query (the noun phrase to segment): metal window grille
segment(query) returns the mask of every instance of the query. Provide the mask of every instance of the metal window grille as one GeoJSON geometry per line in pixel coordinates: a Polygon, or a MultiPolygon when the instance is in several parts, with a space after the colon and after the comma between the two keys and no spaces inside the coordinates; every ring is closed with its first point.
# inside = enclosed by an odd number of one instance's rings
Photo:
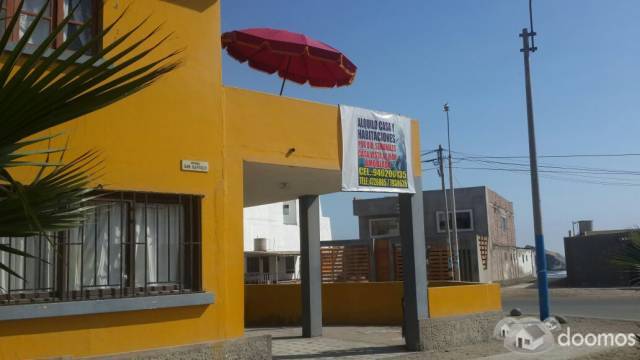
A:
{"type": "MultiPolygon", "coordinates": [[[[92,36],[97,34],[101,28],[102,24],[102,2],[95,0],[51,0],[44,14],[30,40],[30,44],[39,44],[46,38],[57,25],[61,24],[72,8],[78,6],[72,17],[69,21],[64,31],[54,40],[53,47],[59,47],[68,36],[76,31],[84,24],[93,17],[93,25],[82,34],[78,38],[75,42],[71,44],[70,49],[78,49],[82,45],[87,43],[92,36]]],[[[43,1],[34,1],[26,0],[21,12],[21,18],[18,25],[14,28],[10,36],[11,41],[16,42],[21,38],[24,30],[35,18],[44,3],[43,1]]],[[[0,12],[0,34],[4,33],[10,21],[9,20],[17,11],[20,0],[3,0],[0,12]]]]}
{"type": "Polygon", "coordinates": [[[260,258],[258,257],[248,257],[247,259],[246,257],[247,267],[247,272],[250,273],[258,273],[260,272],[259,267],[260,269],[259,262],[260,258]]]}
{"type": "Polygon", "coordinates": [[[108,192],[102,194],[94,203],[94,208],[79,227],[60,233],[24,238],[0,238],[0,243],[9,244],[34,256],[34,258],[26,258],[0,251],[0,261],[25,279],[20,279],[0,269],[0,304],[97,299],[196,292],[201,290],[201,205],[199,196],[125,192],[108,192]]]}
{"type": "Polygon", "coordinates": [[[285,269],[287,274],[291,274],[295,273],[295,267],[296,257],[294,256],[287,256],[285,259],[285,269]]]}

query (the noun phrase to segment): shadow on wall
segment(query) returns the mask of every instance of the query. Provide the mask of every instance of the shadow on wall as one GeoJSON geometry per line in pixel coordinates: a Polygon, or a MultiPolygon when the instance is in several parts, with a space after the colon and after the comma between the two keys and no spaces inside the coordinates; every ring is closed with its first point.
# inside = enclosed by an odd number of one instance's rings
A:
{"type": "Polygon", "coordinates": [[[16,320],[4,321],[0,327],[0,337],[26,335],[43,333],[58,332],[115,327],[175,321],[201,317],[208,306],[194,306],[192,307],[185,307],[127,312],[109,313],[94,315],[90,315],[63,317],[55,317],[44,319],[16,320]]]}
{"type": "Polygon", "coordinates": [[[204,11],[216,3],[219,0],[162,0],[162,1],[171,3],[180,6],[184,7],[200,12],[204,11]]]}

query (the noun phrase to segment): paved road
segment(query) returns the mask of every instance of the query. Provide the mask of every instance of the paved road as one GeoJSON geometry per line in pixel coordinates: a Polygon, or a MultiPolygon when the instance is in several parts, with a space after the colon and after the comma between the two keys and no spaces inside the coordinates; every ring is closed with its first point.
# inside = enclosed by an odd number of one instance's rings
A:
{"type": "MultiPolygon", "coordinates": [[[[609,319],[640,321],[640,289],[630,290],[608,289],[574,289],[556,288],[550,290],[550,306],[552,314],[609,319]]],[[[502,292],[503,308],[507,311],[516,307],[527,313],[533,314],[538,312],[537,290],[533,288],[504,288],[502,292]]]]}

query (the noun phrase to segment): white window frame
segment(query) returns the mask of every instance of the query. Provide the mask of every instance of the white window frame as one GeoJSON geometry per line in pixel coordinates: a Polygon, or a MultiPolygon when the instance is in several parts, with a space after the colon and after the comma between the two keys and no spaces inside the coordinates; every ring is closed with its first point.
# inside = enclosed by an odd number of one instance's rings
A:
{"type": "Polygon", "coordinates": [[[283,223],[285,225],[298,225],[297,212],[297,201],[287,201],[282,203],[282,207],[283,223]],[[285,208],[287,209],[285,214],[285,208]]]}
{"type": "Polygon", "coordinates": [[[382,238],[399,237],[400,235],[400,230],[399,217],[387,217],[383,218],[370,218],[369,221],[369,236],[372,238],[382,238]],[[373,235],[373,222],[380,221],[388,221],[390,220],[394,220],[398,222],[398,234],[396,235],[373,235]]]}
{"type": "MultiPolygon", "coordinates": [[[[474,217],[473,210],[471,209],[466,209],[462,210],[456,210],[456,213],[469,213],[471,221],[470,222],[471,227],[466,229],[459,229],[456,231],[461,232],[470,232],[474,231],[474,217]]],[[[445,228],[441,228],[439,218],[440,220],[440,216],[445,214],[445,211],[436,211],[436,220],[437,232],[439,233],[443,233],[447,232],[446,226],[445,228]]],[[[452,213],[451,209],[448,213],[452,213]]],[[[450,225],[453,227],[453,224],[450,225]]]]}

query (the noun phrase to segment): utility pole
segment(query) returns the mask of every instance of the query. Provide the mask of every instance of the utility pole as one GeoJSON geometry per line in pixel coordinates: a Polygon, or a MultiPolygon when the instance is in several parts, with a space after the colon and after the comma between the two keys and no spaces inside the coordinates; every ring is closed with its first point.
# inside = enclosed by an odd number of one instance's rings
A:
{"type": "MultiPolygon", "coordinates": [[[[460,275],[459,252],[456,205],[455,200],[455,192],[453,176],[452,165],[451,139],[450,132],[449,109],[448,102],[443,105],[443,110],[446,114],[447,124],[448,148],[449,178],[450,182],[450,192],[452,208],[452,213],[453,239],[453,251],[454,273],[454,279],[460,282],[461,278],[460,275]]],[[[447,219],[449,215],[447,212],[447,219]]]]}
{"type": "MultiPolygon", "coordinates": [[[[444,168],[444,164],[443,149],[441,144],[437,151],[439,170],[438,168],[438,173],[441,179],[441,185],[444,197],[445,210],[445,214],[447,234],[447,243],[449,252],[448,263],[448,270],[451,271],[453,270],[452,250],[451,237],[451,229],[449,219],[449,214],[448,199],[446,191],[445,182],[444,168]]],[[[440,221],[438,218],[438,222],[440,221]]]]}
{"type": "Polygon", "coordinates": [[[530,53],[535,52],[538,48],[529,45],[529,39],[533,39],[536,34],[533,30],[531,11],[531,2],[529,3],[531,32],[525,27],[520,35],[523,42],[521,51],[524,57],[525,84],[526,96],[530,164],[531,184],[534,224],[535,241],[536,247],[536,257],[537,277],[540,319],[545,321],[549,316],[548,282],[547,280],[546,259],[542,222],[540,199],[538,174],[537,157],[534,122],[530,69],[530,64],[529,59],[530,53]]]}

